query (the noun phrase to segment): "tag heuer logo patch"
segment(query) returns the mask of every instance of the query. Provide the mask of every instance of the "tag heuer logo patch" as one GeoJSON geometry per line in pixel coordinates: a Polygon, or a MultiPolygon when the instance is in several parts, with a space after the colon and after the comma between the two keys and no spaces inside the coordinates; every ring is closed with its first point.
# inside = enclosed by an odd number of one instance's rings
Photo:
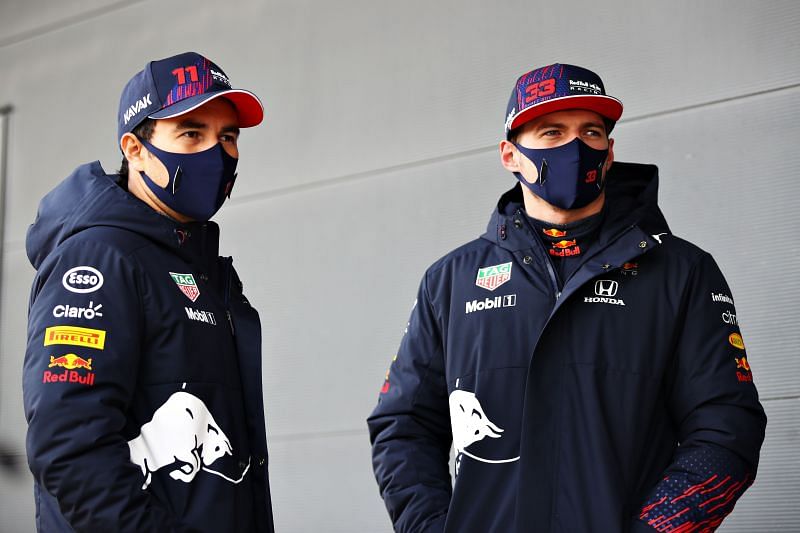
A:
{"type": "Polygon", "coordinates": [[[512,262],[486,267],[478,268],[477,276],[475,284],[480,287],[492,291],[510,280],[511,274],[512,262]]]}
{"type": "Polygon", "coordinates": [[[199,289],[192,274],[185,274],[169,272],[172,278],[183,293],[188,298],[193,302],[196,301],[200,293],[199,289]]]}

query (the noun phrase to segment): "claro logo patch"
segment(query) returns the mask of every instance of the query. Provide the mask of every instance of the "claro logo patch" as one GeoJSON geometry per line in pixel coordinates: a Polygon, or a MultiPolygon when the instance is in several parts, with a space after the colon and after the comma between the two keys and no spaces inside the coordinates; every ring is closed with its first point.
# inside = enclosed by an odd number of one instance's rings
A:
{"type": "Polygon", "coordinates": [[[104,282],[103,274],[94,267],[86,266],[78,266],[67,271],[62,278],[62,285],[69,291],[75,293],[91,293],[101,288],[104,282]]]}

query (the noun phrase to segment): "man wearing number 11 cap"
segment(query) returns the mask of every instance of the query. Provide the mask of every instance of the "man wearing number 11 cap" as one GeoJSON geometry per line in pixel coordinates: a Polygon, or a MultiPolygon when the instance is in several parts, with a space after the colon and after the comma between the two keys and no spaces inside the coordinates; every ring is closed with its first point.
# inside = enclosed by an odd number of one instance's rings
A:
{"type": "Polygon", "coordinates": [[[623,112],[621,101],[607,95],[600,77],[585,68],[555,63],[523,74],[515,83],[505,114],[505,138],[499,143],[500,162],[519,182],[500,198],[484,235],[437,260],[424,274],[404,337],[383,382],[377,406],[368,420],[375,476],[396,532],[510,533],[709,532],[716,529],[755,477],[766,421],[738,324],[730,290],[711,255],[671,233],[656,201],[658,180],[656,166],[615,162],[611,131],[623,112]],[[448,462],[451,445],[455,454],[451,480],[448,462]]]}
{"type": "Polygon", "coordinates": [[[147,63],[123,88],[117,118],[117,141],[124,157],[119,172],[108,174],[95,162],[80,166],[42,199],[35,222],[29,227],[26,244],[29,259],[37,271],[30,296],[27,344],[23,372],[24,407],[28,423],[27,457],[35,482],[37,530],[46,532],[99,531],[138,532],[209,531],[273,532],[261,375],[261,334],[259,316],[242,293],[243,287],[229,257],[219,257],[219,226],[210,220],[230,195],[237,177],[239,132],[262,122],[263,106],[254,93],[233,87],[224,70],[201,54],[190,52],[147,63]]]}

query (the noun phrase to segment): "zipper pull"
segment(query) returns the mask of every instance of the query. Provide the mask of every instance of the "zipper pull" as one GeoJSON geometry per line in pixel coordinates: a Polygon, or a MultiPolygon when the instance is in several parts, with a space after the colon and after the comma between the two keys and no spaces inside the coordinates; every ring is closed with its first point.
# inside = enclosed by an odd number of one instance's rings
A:
{"type": "Polygon", "coordinates": [[[235,337],[235,329],[233,324],[232,317],[230,312],[231,311],[226,309],[226,314],[232,335],[233,336],[235,337]]]}

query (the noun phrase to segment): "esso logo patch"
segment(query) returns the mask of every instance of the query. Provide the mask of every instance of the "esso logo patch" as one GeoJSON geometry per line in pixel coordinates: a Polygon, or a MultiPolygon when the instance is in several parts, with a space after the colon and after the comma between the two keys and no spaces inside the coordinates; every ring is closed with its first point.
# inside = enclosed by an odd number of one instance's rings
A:
{"type": "Polygon", "coordinates": [[[76,293],[90,293],[95,291],[102,287],[104,280],[102,273],[98,270],[89,266],[79,266],[71,269],[66,272],[62,279],[63,286],[69,291],[76,293]]]}

